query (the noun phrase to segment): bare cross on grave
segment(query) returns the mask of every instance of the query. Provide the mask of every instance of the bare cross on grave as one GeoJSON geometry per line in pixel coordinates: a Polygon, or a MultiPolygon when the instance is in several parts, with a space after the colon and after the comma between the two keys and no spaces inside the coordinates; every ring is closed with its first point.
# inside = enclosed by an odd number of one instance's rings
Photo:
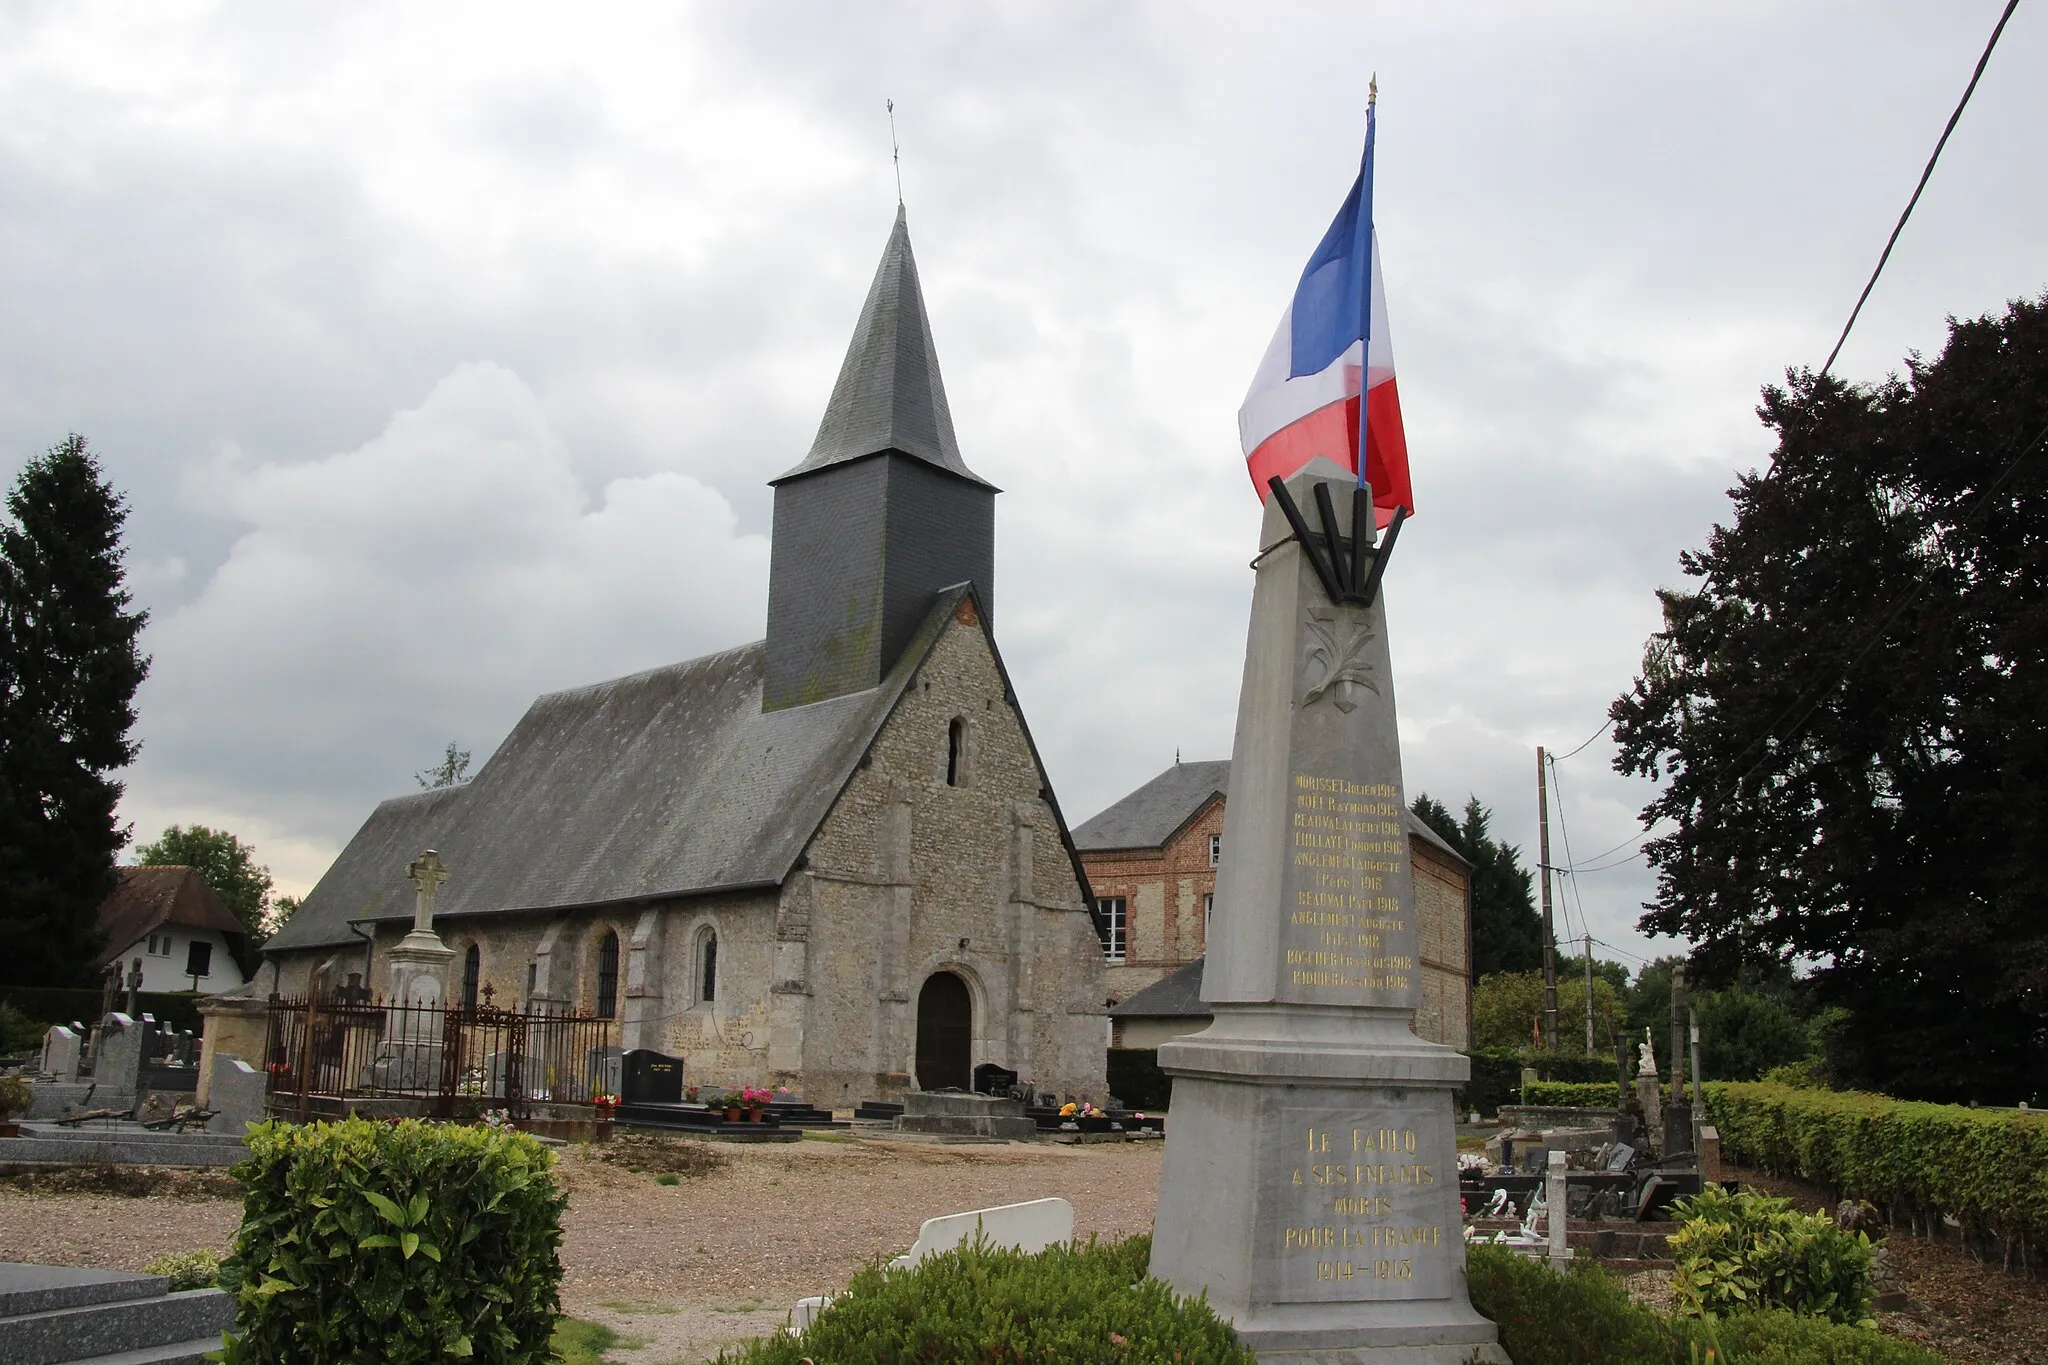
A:
{"type": "Polygon", "coordinates": [[[418,888],[414,932],[431,932],[435,897],[439,887],[449,879],[450,872],[440,861],[437,851],[431,849],[424,852],[408,865],[407,878],[418,888]]]}

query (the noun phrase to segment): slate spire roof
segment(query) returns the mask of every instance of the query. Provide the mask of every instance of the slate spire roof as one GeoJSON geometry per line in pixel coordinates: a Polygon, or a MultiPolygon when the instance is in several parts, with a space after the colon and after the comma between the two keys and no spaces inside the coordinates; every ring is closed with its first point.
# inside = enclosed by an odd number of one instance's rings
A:
{"type": "Polygon", "coordinates": [[[810,453],[799,465],[770,481],[777,483],[889,450],[898,451],[977,484],[991,487],[965,465],[958,446],[901,204],[810,453]]]}

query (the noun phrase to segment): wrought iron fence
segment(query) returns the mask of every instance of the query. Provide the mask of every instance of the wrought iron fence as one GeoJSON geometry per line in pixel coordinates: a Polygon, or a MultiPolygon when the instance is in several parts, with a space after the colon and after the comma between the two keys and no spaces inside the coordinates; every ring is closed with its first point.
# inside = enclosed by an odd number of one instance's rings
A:
{"type": "Polygon", "coordinates": [[[443,1006],[375,1003],[348,991],[302,999],[271,996],[266,1063],[272,1109],[295,1110],[299,1118],[389,1100],[395,1113],[411,1107],[445,1119],[460,1110],[505,1109],[515,1118],[530,1118],[532,1105],[589,1105],[595,1096],[618,1092],[620,1057],[613,1020],[568,1013],[528,1013],[493,1007],[487,987],[480,1003],[443,1006]]]}

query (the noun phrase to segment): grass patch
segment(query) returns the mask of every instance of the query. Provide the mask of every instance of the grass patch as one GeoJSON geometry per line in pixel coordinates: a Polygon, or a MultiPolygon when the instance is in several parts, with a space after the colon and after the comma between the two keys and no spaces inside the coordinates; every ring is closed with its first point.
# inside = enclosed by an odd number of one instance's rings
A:
{"type": "Polygon", "coordinates": [[[673,1172],[664,1172],[656,1177],[657,1185],[673,1187],[679,1184],[681,1177],[673,1172]]]}
{"type": "Polygon", "coordinates": [[[76,1165],[49,1167],[0,1178],[0,1186],[31,1193],[84,1193],[135,1198],[162,1196],[177,1197],[219,1197],[240,1199],[244,1192],[241,1182],[222,1170],[210,1171],[85,1163],[76,1165]]]}
{"type": "Polygon", "coordinates": [[[712,1144],[690,1141],[653,1133],[626,1132],[614,1134],[608,1141],[590,1146],[587,1154],[598,1160],[634,1171],[697,1178],[718,1172],[731,1164],[733,1159],[729,1153],[712,1144]]]}
{"type": "Polygon", "coordinates": [[[803,1129],[801,1132],[802,1140],[841,1143],[855,1143],[859,1141],[853,1134],[809,1129],[803,1129]]]}
{"type": "Polygon", "coordinates": [[[648,1344],[643,1338],[625,1338],[608,1326],[592,1321],[565,1316],[558,1320],[549,1344],[565,1365],[604,1365],[605,1354],[613,1350],[636,1350],[648,1344]]]}
{"type": "Polygon", "coordinates": [[[600,1306],[608,1310],[624,1315],[673,1315],[681,1311],[677,1307],[641,1301],[612,1300],[601,1301],[600,1306]]]}

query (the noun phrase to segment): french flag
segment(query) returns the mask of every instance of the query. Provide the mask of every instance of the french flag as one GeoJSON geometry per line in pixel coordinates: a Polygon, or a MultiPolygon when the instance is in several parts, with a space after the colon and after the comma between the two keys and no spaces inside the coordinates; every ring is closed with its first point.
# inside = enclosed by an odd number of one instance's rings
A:
{"type": "Polygon", "coordinates": [[[1377,526],[1386,528],[1398,507],[1414,508],[1372,212],[1374,109],[1369,102],[1365,146],[1359,177],[1308,263],[1239,412],[1241,442],[1255,489],[1265,499],[1270,477],[1287,478],[1318,455],[1360,473],[1372,490],[1377,526]],[[1366,436],[1363,460],[1358,459],[1362,389],[1366,436]]]}

